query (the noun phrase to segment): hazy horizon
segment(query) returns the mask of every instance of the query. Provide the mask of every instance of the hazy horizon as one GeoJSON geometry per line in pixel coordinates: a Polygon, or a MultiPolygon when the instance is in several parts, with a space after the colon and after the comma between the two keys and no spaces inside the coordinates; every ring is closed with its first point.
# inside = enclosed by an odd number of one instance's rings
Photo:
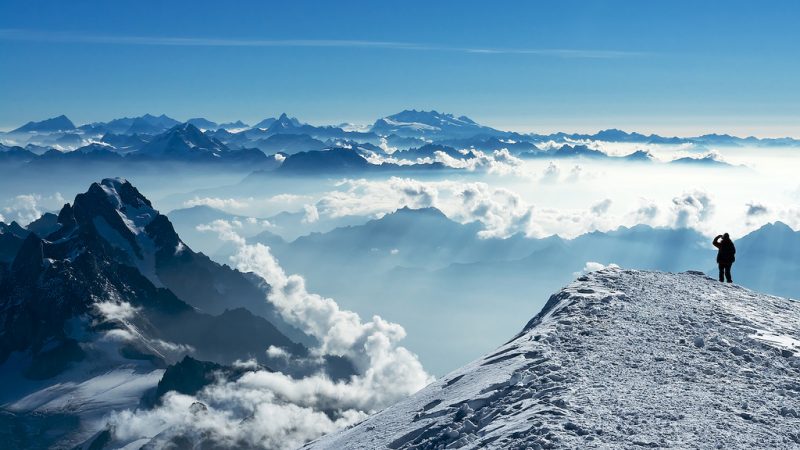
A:
{"type": "Polygon", "coordinates": [[[314,116],[301,113],[295,113],[282,110],[250,118],[230,117],[219,119],[213,114],[199,114],[183,117],[164,112],[142,111],[132,111],[111,117],[96,117],[80,120],[67,113],[54,111],[52,114],[13,124],[0,125],[0,132],[9,132],[29,122],[35,122],[64,115],[74,122],[76,126],[90,123],[103,122],[125,117],[138,117],[147,114],[158,116],[162,114],[183,122],[196,118],[203,118],[219,123],[227,123],[241,121],[251,126],[266,118],[274,118],[285,112],[289,117],[296,117],[302,122],[317,126],[349,124],[367,129],[378,119],[405,110],[434,110],[456,116],[466,116],[481,124],[503,131],[515,132],[523,134],[537,134],[544,135],[561,132],[569,134],[591,134],[610,129],[616,129],[631,133],[638,133],[646,135],[654,134],[664,137],[688,138],[711,134],[726,134],[739,137],[754,137],[762,139],[777,138],[789,138],[800,139],[800,128],[796,129],[796,134],[781,134],[777,125],[767,127],[722,125],[709,128],[686,125],[670,128],[665,128],[655,123],[644,122],[640,125],[631,125],[627,127],[621,127],[608,120],[599,120],[582,125],[578,120],[572,121],[555,122],[545,121],[546,125],[534,124],[526,124],[523,117],[508,118],[508,121],[482,120],[480,114],[474,115],[445,110],[441,108],[421,108],[408,106],[380,114],[372,118],[349,119],[345,118],[322,118],[318,120],[308,120],[304,118],[314,116]]]}

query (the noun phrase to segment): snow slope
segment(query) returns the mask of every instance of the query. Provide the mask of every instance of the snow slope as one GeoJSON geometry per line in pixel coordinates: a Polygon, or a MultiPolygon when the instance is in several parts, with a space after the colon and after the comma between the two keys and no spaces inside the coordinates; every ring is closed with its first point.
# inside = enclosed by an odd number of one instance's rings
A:
{"type": "Polygon", "coordinates": [[[316,449],[539,448],[800,448],[800,302],[756,293],[735,285],[726,285],[694,272],[677,274],[607,269],[583,276],[551,298],[541,313],[529,322],[524,331],[496,351],[446,376],[413,396],[369,418],[355,426],[306,445],[316,449]]]}

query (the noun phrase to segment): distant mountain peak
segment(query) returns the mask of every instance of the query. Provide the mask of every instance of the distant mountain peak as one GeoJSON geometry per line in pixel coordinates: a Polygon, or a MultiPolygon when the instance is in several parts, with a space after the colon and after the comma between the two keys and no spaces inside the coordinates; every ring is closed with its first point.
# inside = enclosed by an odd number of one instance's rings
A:
{"type": "Polygon", "coordinates": [[[0,222],[0,234],[10,234],[15,236],[19,238],[23,238],[27,236],[28,232],[15,221],[11,221],[9,224],[3,223],[5,222],[0,222]]]}
{"type": "Polygon", "coordinates": [[[419,217],[420,216],[434,217],[448,219],[446,215],[439,209],[435,207],[412,208],[406,205],[389,214],[389,215],[404,216],[406,215],[419,217]]]}
{"type": "Polygon", "coordinates": [[[434,110],[429,111],[412,109],[407,109],[397,113],[379,119],[371,126],[371,131],[384,135],[395,134],[407,136],[426,135],[454,136],[458,137],[473,136],[483,133],[497,133],[497,131],[480,125],[465,115],[456,117],[455,115],[434,110]]]}
{"type": "Polygon", "coordinates": [[[50,132],[74,130],[75,126],[73,122],[64,115],[59,115],[59,116],[39,121],[32,121],[12,131],[12,133],[19,132],[50,132]]]}
{"type": "Polygon", "coordinates": [[[187,122],[178,124],[161,134],[156,136],[139,150],[140,154],[148,154],[152,155],[159,154],[177,155],[195,153],[199,152],[204,153],[209,152],[213,153],[222,152],[227,152],[229,149],[221,142],[208,136],[193,124],[187,122]]]}
{"type": "Polygon", "coordinates": [[[654,155],[648,150],[637,150],[623,157],[623,158],[629,161],[641,161],[645,162],[647,161],[651,161],[655,159],[654,155]]]}
{"type": "Polygon", "coordinates": [[[781,221],[776,221],[774,222],[766,223],[752,233],[768,232],[767,231],[774,233],[777,232],[783,234],[792,234],[798,233],[792,228],[787,224],[781,221]]]}
{"type": "Polygon", "coordinates": [[[215,130],[219,128],[219,126],[217,123],[202,117],[195,118],[191,118],[186,121],[186,123],[190,123],[201,129],[211,130],[215,130]]]}
{"type": "Polygon", "coordinates": [[[286,113],[282,113],[274,122],[269,125],[267,131],[273,133],[300,127],[303,126],[297,118],[289,117],[286,113]]]}
{"type": "Polygon", "coordinates": [[[239,120],[232,122],[221,123],[217,126],[221,129],[227,130],[232,129],[237,130],[235,129],[240,129],[249,128],[250,126],[242,121],[239,120]]]}

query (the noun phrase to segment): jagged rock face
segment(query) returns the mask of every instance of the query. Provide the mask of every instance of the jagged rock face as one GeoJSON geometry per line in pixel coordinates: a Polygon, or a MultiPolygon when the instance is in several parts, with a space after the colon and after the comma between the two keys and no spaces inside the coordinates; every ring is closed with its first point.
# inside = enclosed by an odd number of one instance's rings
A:
{"type": "MultiPolygon", "coordinates": [[[[158,384],[154,394],[153,402],[158,402],[168,392],[172,391],[186,395],[194,395],[206,386],[215,383],[218,379],[235,380],[247,371],[233,367],[224,366],[212,362],[202,361],[186,356],[183,360],[167,368],[158,384]]],[[[264,368],[260,370],[269,370],[264,368]]]]}
{"type": "Polygon", "coordinates": [[[20,226],[16,222],[12,221],[10,224],[6,224],[0,221],[0,265],[10,263],[14,258],[19,249],[22,245],[29,232],[20,226]]]}
{"type": "Polygon", "coordinates": [[[263,291],[241,273],[215,264],[183,244],[166,217],[162,215],[128,181],[108,179],[91,185],[87,192],[77,196],[73,205],[66,205],[58,215],[58,229],[43,239],[30,232],[9,268],[0,272],[0,296],[3,300],[0,319],[0,364],[14,351],[26,351],[33,357],[25,375],[31,378],[50,378],[85,357],[70,321],[79,320],[88,332],[103,332],[109,329],[131,327],[146,340],[123,350],[129,358],[152,358],[169,362],[181,354],[169,355],[151,346],[146,342],[177,342],[196,351],[196,356],[224,363],[239,358],[262,355],[265,347],[276,345],[296,354],[306,354],[305,347],[293,342],[265,318],[279,321],[274,310],[267,307],[263,291]],[[109,302],[132,311],[124,320],[108,317],[99,306],[109,302]],[[199,307],[219,316],[202,314],[191,306],[199,307]],[[266,318],[256,316],[241,306],[255,306],[252,310],[266,318]]]}
{"type": "MultiPolygon", "coordinates": [[[[157,288],[134,267],[117,261],[110,253],[111,249],[98,237],[83,230],[77,234],[52,243],[30,234],[19,251],[8,274],[0,285],[0,296],[5,301],[0,316],[2,327],[0,343],[0,361],[4,361],[12,351],[30,351],[34,359],[28,375],[34,378],[47,378],[61,372],[70,361],[80,360],[83,354],[75,349],[76,342],[64,325],[73,318],[85,316],[88,323],[105,321],[94,306],[101,301],[125,302],[138,307],[144,307],[168,314],[190,311],[190,307],[167,290],[157,288]],[[38,361],[55,361],[50,349],[54,346],[58,349],[68,349],[71,357],[43,371],[35,370],[38,361]]],[[[140,325],[143,329],[151,328],[144,320],[140,325]]]]}
{"type": "Polygon", "coordinates": [[[356,426],[310,444],[308,448],[380,448],[403,449],[464,448],[620,448],[659,447],[692,448],[794,448],[800,446],[800,304],[795,301],[758,294],[738,286],[723,284],[697,273],[671,274],[610,269],[586,275],[554,296],[520,334],[494,352],[454,372],[406,400],[379,413],[356,426]]]}
{"type": "Polygon", "coordinates": [[[34,233],[38,236],[43,238],[56,231],[60,228],[57,215],[52,213],[44,213],[42,216],[27,225],[26,229],[29,231],[34,233]]]}

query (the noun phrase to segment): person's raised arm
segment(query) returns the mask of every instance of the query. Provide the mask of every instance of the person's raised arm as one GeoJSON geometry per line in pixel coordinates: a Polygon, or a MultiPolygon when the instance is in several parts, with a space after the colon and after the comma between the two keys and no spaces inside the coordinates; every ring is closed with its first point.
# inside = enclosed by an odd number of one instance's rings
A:
{"type": "Polygon", "coordinates": [[[712,244],[712,245],[718,248],[720,247],[720,245],[718,241],[722,238],[722,235],[718,235],[713,239],[712,244]]]}

